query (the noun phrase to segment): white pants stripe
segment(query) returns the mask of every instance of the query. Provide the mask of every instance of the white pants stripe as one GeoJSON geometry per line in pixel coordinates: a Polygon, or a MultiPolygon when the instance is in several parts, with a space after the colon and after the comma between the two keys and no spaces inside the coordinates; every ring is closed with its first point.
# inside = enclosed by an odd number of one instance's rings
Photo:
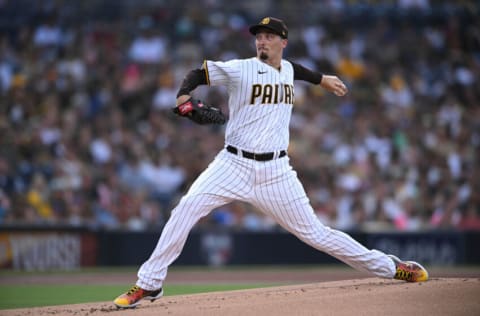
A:
{"type": "Polygon", "coordinates": [[[198,220],[207,215],[214,209],[235,200],[249,202],[267,215],[272,217],[284,228],[312,247],[333,256],[358,270],[369,272],[379,277],[392,278],[395,273],[395,266],[392,260],[382,252],[375,250],[369,250],[346,234],[323,225],[316,216],[295,171],[291,169],[288,156],[265,162],[261,162],[236,156],[223,149],[208,167],[197,179],[173,211],[150,258],[139,268],[137,285],[146,290],[153,290],[161,287],[166,277],[168,268],[181,253],[189,233],[198,220]]]}

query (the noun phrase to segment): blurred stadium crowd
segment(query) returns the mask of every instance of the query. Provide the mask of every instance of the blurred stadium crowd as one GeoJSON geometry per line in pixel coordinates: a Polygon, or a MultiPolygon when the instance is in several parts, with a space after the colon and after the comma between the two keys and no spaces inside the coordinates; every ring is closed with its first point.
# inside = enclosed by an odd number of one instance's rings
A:
{"type": "MultiPolygon", "coordinates": [[[[0,225],[61,225],[86,226],[98,229],[155,229],[161,227],[178,199],[223,146],[223,127],[198,126],[171,114],[179,84],[188,70],[199,67],[204,59],[223,60],[255,56],[254,41],[248,30],[249,25],[268,15],[280,17],[286,21],[290,31],[286,57],[323,72],[336,74],[347,83],[351,94],[342,98],[327,94],[319,87],[296,82],[289,154],[318,216],[327,225],[348,230],[369,230],[480,229],[480,10],[476,1],[399,0],[395,1],[228,1],[212,0],[190,1],[111,1],[52,1],[0,0],[0,225]]],[[[261,231],[278,229],[277,225],[245,203],[235,202],[218,209],[198,224],[197,228],[220,227],[261,231]]],[[[193,94],[226,110],[226,90],[200,87],[193,94]]]]}

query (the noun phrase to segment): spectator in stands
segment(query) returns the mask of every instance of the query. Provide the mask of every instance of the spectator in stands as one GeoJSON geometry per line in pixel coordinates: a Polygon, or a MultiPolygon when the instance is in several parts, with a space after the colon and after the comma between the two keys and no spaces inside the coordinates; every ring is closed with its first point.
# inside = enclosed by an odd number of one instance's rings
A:
{"type": "MultiPolygon", "coordinates": [[[[54,3],[47,10],[41,6],[21,7],[23,0],[3,3],[0,17],[11,22],[0,25],[0,223],[45,223],[142,230],[161,225],[168,214],[161,213],[205,166],[222,143],[221,129],[194,126],[188,121],[177,122],[169,113],[175,91],[186,69],[202,62],[198,57],[205,55],[225,60],[234,50],[238,57],[247,56],[251,50],[247,47],[236,47],[239,37],[248,36],[247,21],[268,8],[255,3],[255,12],[239,4],[229,4],[228,10],[212,10],[211,14],[200,17],[183,9],[184,0],[177,1],[146,10],[139,4],[131,10],[95,10],[96,1],[84,7],[75,1],[69,2],[70,9],[54,3]],[[196,142],[199,134],[208,141],[196,142]]],[[[417,230],[426,228],[477,229],[480,200],[478,196],[480,129],[480,111],[476,105],[480,95],[480,35],[475,9],[451,2],[448,10],[429,1],[402,1],[386,4],[380,12],[373,6],[365,11],[361,2],[332,1],[326,6],[319,2],[308,3],[307,10],[290,10],[288,19],[296,20],[298,27],[291,30],[302,35],[289,45],[288,57],[324,71],[335,69],[347,77],[352,95],[340,103],[313,87],[298,85],[295,92],[296,104],[291,123],[291,146],[288,155],[297,156],[295,168],[301,177],[319,217],[324,221],[345,229],[375,229],[417,230]]],[[[230,204],[219,211],[215,219],[200,224],[254,230],[275,229],[254,210],[230,204]]],[[[221,107],[226,104],[224,91],[196,89],[201,98],[221,107]]],[[[222,8],[222,3],[207,3],[211,6],[222,8]]]]}

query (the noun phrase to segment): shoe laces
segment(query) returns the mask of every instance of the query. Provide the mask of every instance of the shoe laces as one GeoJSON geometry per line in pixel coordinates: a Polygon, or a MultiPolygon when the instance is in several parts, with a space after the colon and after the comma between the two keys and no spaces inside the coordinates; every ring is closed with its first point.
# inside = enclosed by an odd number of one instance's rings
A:
{"type": "Polygon", "coordinates": [[[412,264],[407,262],[403,262],[405,263],[400,264],[397,268],[396,274],[397,278],[405,280],[411,280],[414,276],[415,272],[414,270],[415,266],[412,264]]]}
{"type": "Polygon", "coordinates": [[[139,286],[135,285],[133,287],[128,290],[127,295],[129,295],[129,296],[134,294],[140,290],[142,289],[139,286]]]}
{"type": "Polygon", "coordinates": [[[396,278],[404,280],[410,280],[413,276],[413,272],[405,270],[405,269],[398,268],[396,272],[396,278]]]}

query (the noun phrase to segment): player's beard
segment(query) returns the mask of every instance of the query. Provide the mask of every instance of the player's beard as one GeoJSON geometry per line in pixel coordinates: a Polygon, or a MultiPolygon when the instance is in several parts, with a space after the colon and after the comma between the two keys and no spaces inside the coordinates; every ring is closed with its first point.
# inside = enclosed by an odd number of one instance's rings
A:
{"type": "Polygon", "coordinates": [[[269,57],[267,53],[263,52],[261,52],[259,58],[260,56],[260,59],[264,61],[267,60],[268,60],[269,57]]]}

